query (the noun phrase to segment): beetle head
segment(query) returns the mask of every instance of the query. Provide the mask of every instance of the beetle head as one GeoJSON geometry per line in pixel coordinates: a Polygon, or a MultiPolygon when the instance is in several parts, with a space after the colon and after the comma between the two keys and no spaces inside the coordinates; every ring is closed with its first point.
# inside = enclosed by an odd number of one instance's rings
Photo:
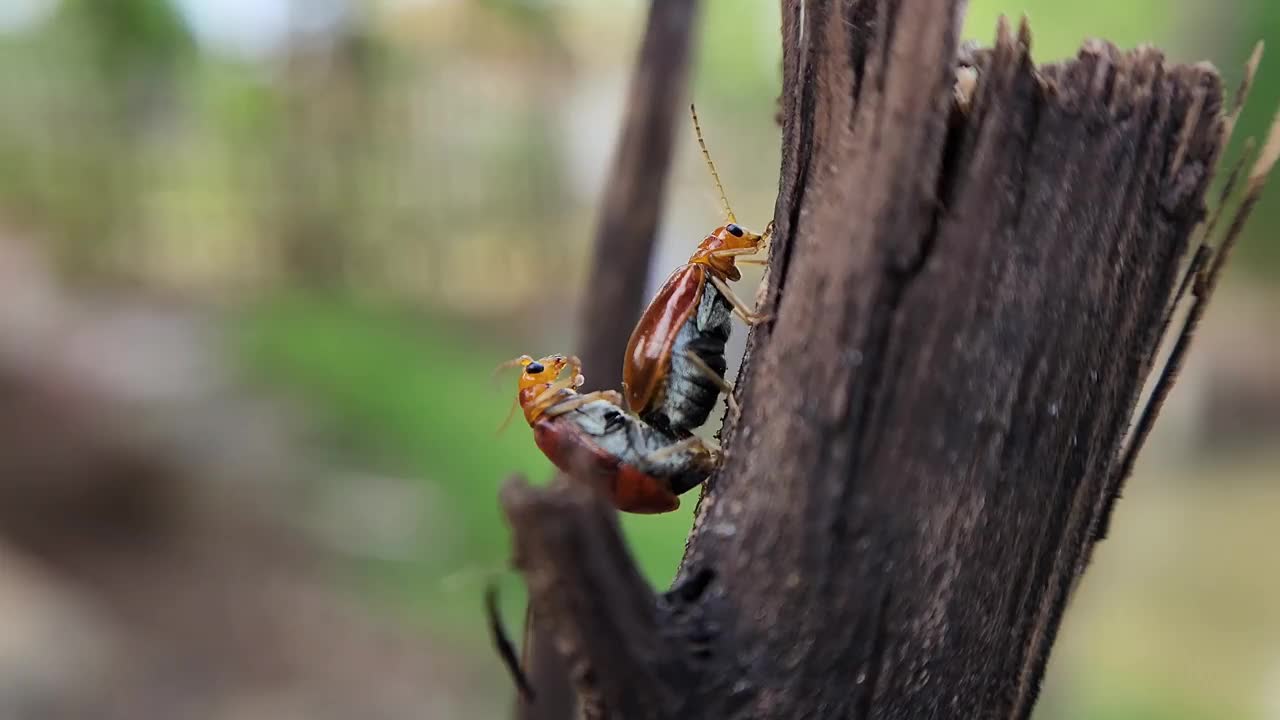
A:
{"type": "Polygon", "coordinates": [[[760,250],[764,242],[763,236],[749,231],[734,223],[729,223],[714,230],[702,241],[690,260],[690,264],[705,264],[710,271],[725,280],[736,281],[742,276],[735,263],[736,257],[752,254],[760,250]]]}
{"type": "MultiPolygon", "coordinates": [[[[549,383],[554,382],[566,368],[577,365],[576,359],[568,356],[558,354],[544,357],[538,360],[533,360],[527,356],[521,357],[523,370],[520,380],[520,388],[523,389],[549,383]]],[[[573,380],[574,387],[581,385],[584,380],[581,375],[576,375],[573,380]]]]}
{"type": "MultiPolygon", "coordinates": [[[[518,366],[522,369],[518,384],[518,391],[515,404],[524,408],[527,420],[532,423],[545,409],[558,400],[562,392],[578,387],[585,381],[579,372],[580,362],[576,357],[556,354],[536,360],[527,355],[523,355],[500,365],[497,370],[518,366]],[[573,368],[575,375],[567,380],[557,380],[566,368],[573,368]]],[[[507,426],[504,420],[503,427],[507,426]]]]}

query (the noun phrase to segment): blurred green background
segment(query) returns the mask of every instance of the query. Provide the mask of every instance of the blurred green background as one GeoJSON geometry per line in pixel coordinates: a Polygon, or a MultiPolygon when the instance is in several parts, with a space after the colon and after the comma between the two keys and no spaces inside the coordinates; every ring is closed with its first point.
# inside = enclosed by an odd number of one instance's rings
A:
{"type": "MultiPolygon", "coordinates": [[[[494,497],[501,482],[516,471],[541,480],[551,474],[521,421],[495,432],[512,403],[514,376],[490,377],[495,364],[522,353],[571,352],[594,217],[647,4],[633,0],[4,0],[0,5],[0,234],[33,240],[53,253],[64,275],[85,286],[131,288],[201,306],[227,329],[226,351],[248,382],[291,400],[328,468],[297,512],[348,561],[352,586],[477,678],[463,687],[442,687],[461,707],[490,708],[510,685],[489,649],[478,598],[487,577],[501,577],[510,622],[519,623],[520,583],[505,571],[510,546],[494,497]]],[[[1280,340],[1277,330],[1280,202],[1264,202],[1243,241],[1186,372],[1064,624],[1037,718],[1280,718],[1280,587],[1270,555],[1280,517],[1280,340]]],[[[772,210],[778,164],[779,10],[775,1],[711,0],[703,13],[693,86],[707,140],[741,221],[761,228],[772,210]]],[[[1039,61],[1068,57],[1087,36],[1105,37],[1124,47],[1155,42],[1177,61],[1211,60],[1233,88],[1254,42],[1280,39],[1280,4],[1273,0],[973,1],[965,35],[989,43],[998,14],[1030,15],[1039,61]]],[[[692,137],[685,129],[650,284],[655,285],[720,217],[692,137]]],[[[683,546],[693,501],[676,514],[625,520],[632,547],[654,583],[668,583],[683,546]]],[[[1280,54],[1265,57],[1238,138],[1261,134],[1280,100],[1280,54]]]]}

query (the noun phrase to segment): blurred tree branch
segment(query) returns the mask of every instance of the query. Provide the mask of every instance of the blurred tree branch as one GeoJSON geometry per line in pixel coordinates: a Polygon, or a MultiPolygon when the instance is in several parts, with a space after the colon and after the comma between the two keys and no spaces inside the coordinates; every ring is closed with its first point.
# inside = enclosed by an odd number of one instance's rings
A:
{"type": "Polygon", "coordinates": [[[624,352],[631,330],[642,309],[646,279],[661,215],[671,159],[676,115],[687,103],[685,96],[693,34],[698,8],[698,0],[653,0],[623,115],[623,124],[604,193],[593,245],[594,254],[584,301],[578,353],[588,371],[586,389],[616,388],[620,381],[624,352]]]}
{"type": "MultiPolygon", "coordinates": [[[[662,212],[671,159],[675,122],[678,110],[683,107],[698,8],[698,0],[652,0],[623,115],[623,125],[615,151],[593,242],[594,254],[583,304],[578,346],[588,376],[585,390],[616,387],[620,381],[624,351],[634,322],[641,312],[647,275],[662,212]]],[[[575,702],[565,661],[538,622],[534,624],[532,610],[526,616],[524,657],[531,683],[538,689],[536,702],[519,701],[516,715],[523,720],[559,720],[575,716],[575,702]]]]}

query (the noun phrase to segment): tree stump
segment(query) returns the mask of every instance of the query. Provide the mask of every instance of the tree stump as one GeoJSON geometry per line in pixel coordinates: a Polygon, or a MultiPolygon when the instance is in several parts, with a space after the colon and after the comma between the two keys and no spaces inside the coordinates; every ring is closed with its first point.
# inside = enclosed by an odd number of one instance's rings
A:
{"type": "MultiPolygon", "coordinates": [[[[1206,217],[1204,195],[1234,120],[1212,67],[1171,64],[1153,47],[1123,52],[1104,42],[1088,42],[1074,60],[1036,68],[1029,55],[1030,30],[1000,24],[993,49],[970,52],[959,49],[959,0],[786,0],[783,4],[783,154],[766,303],[775,320],[754,329],[736,390],[742,416],[725,420],[723,466],[705,485],[679,577],[671,591],[656,597],[634,566],[609,508],[582,485],[563,479],[543,490],[512,480],[501,494],[536,613],[569,658],[583,708],[622,718],[1025,718],[1030,714],[1066,601],[1103,529],[1144,431],[1124,438],[1178,298],[1192,287],[1200,313],[1222,263],[1206,246],[1192,255],[1193,232],[1206,217]]],[[[1249,176],[1254,199],[1276,152],[1270,147],[1249,176]]]]}

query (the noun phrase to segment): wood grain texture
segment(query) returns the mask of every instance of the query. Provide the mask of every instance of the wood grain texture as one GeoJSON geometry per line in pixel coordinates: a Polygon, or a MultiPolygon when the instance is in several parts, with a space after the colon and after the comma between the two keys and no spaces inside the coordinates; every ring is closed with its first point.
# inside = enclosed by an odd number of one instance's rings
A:
{"type": "Polygon", "coordinates": [[[743,414],[723,435],[727,460],[705,487],[675,590],[661,599],[636,584],[615,528],[597,523],[569,485],[550,490],[537,519],[507,502],[521,548],[535,528],[597,527],[596,539],[528,560],[532,589],[539,607],[560,615],[557,633],[576,663],[591,671],[616,717],[815,718],[1028,717],[1067,600],[1115,497],[1117,454],[1155,350],[1222,143],[1221,86],[1212,68],[1170,64],[1152,47],[1124,53],[1103,42],[1089,43],[1069,62],[1036,68],[1029,57],[1030,30],[1000,25],[994,47],[971,54],[980,77],[966,113],[953,103],[959,0],[808,1],[783,3],[783,155],[769,289],[776,320],[753,330],[737,391],[743,414]],[[599,601],[567,605],[586,587],[599,601]]]}

